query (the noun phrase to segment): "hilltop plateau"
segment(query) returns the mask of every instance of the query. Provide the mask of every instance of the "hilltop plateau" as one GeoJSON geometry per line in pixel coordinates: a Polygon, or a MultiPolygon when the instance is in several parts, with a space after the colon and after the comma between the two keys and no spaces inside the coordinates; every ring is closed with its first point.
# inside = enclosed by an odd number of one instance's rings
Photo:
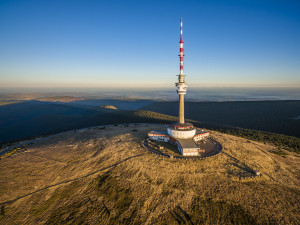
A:
{"type": "Polygon", "coordinates": [[[90,128],[71,131],[43,138],[21,147],[20,151],[7,155],[0,160],[0,202],[1,206],[0,224],[7,224],[171,224],[299,224],[299,193],[299,154],[275,146],[213,131],[210,135],[223,145],[223,151],[216,156],[202,160],[176,160],[159,157],[146,151],[142,144],[149,130],[165,129],[162,125],[140,124],[115,125],[90,128]],[[252,170],[259,170],[262,176],[255,176],[252,170]]]}

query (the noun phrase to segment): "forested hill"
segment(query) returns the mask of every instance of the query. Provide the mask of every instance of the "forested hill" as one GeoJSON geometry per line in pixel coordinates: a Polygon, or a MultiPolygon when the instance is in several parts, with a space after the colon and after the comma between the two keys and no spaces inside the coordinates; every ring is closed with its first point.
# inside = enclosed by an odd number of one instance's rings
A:
{"type": "MultiPolygon", "coordinates": [[[[234,102],[185,102],[185,117],[191,119],[206,123],[218,124],[220,126],[225,125],[257,130],[265,131],[293,136],[300,137],[300,101],[246,101],[240,102],[236,101],[234,102]]],[[[178,116],[178,102],[158,102],[143,107],[142,109],[161,113],[174,116],[178,116]]]]}

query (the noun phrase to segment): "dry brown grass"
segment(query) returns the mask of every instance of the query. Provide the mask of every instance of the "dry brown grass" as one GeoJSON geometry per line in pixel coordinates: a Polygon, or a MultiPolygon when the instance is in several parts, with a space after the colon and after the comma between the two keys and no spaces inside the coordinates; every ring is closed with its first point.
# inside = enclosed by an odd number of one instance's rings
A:
{"type": "Polygon", "coordinates": [[[19,153],[0,161],[0,203],[18,199],[2,205],[0,223],[9,224],[39,223],[60,224],[75,224],[79,223],[100,224],[132,224],[136,223],[153,224],[202,223],[207,224],[248,223],[258,223],[295,224],[299,223],[299,158],[295,153],[287,152],[285,158],[269,151],[277,151],[275,147],[213,131],[212,136],[224,146],[224,152],[214,157],[202,160],[176,160],[161,158],[147,152],[141,144],[148,131],[162,127],[151,125],[141,125],[125,127],[120,125],[101,129],[91,129],[68,133],[44,140],[29,146],[27,151],[19,153]],[[262,176],[253,178],[252,169],[261,171],[262,176]],[[136,128],[138,132],[131,132],[136,128]]]}

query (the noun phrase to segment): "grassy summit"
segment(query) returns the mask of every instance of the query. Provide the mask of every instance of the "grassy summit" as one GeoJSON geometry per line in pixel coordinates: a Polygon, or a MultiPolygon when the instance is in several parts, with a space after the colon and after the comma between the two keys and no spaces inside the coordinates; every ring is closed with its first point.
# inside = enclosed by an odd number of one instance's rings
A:
{"type": "Polygon", "coordinates": [[[279,151],[277,147],[213,131],[212,136],[224,146],[223,152],[211,158],[203,160],[176,160],[161,158],[147,152],[141,144],[148,131],[163,128],[158,125],[146,125],[115,126],[74,131],[52,137],[27,146],[27,150],[16,153],[0,160],[0,199],[1,207],[0,224],[42,223],[47,224],[172,224],[231,224],[295,224],[299,223],[299,168],[299,158],[296,153],[280,150],[286,155],[274,154],[279,151]],[[260,170],[262,177],[254,177],[251,170],[260,170]]]}

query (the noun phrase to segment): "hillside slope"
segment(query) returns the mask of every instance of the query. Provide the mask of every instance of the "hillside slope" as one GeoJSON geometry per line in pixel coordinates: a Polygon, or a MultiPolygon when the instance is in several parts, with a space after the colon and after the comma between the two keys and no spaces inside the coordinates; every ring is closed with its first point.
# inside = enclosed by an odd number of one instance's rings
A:
{"type": "MultiPolygon", "coordinates": [[[[233,126],[250,129],[265,131],[293,136],[300,137],[300,119],[296,119],[300,114],[300,101],[247,101],[241,102],[236,101],[232,102],[185,102],[185,117],[194,120],[209,124],[216,124],[219,126],[233,126]]],[[[169,115],[176,116],[178,115],[178,102],[158,102],[142,107],[143,110],[147,110],[169,115]]]]}
{"type": "MultiPolygon", "coordinates": [[[[110,110],[98,107],[89,107],[82,105],[71,105],[58,103],[33,101],[27,101],[8,105],[0,106],[0,144],[6,142],[19,140],[32,137],[45,135],[76,129],[92,126],[107,124],[118,123],[134,122],[138,120],[133,114],[133,112],[125,110],[120,110],[113,112],[110,110]]],[[[133,104],[137,104],[135,101],[133,104]]]]}
{"type": "Polygon", "coordinates": [[[42,140],[28,146],[21,152],[0,160],[0,203],[1,207],[0,224],[23,224],[27,223],[58,224],[176,224],[184,223],[189,224],[233,224],[299,224],[299,168],[299,157],[294,153],[285,151],[286,155],[280,156],[276,147],[212,131],[212,136],[224,146],[223,152],[214,157],[203,160],[176,160],[161,158],[147,152],[141,144],[148,131],[155,129],[165,129],[160,126],[139,124],[127,126],[111,126],[104,129],[94,128],[72,131],[42,140]],[[249,168],[261,171],[262,176],[254,178],[249,168]]]}

